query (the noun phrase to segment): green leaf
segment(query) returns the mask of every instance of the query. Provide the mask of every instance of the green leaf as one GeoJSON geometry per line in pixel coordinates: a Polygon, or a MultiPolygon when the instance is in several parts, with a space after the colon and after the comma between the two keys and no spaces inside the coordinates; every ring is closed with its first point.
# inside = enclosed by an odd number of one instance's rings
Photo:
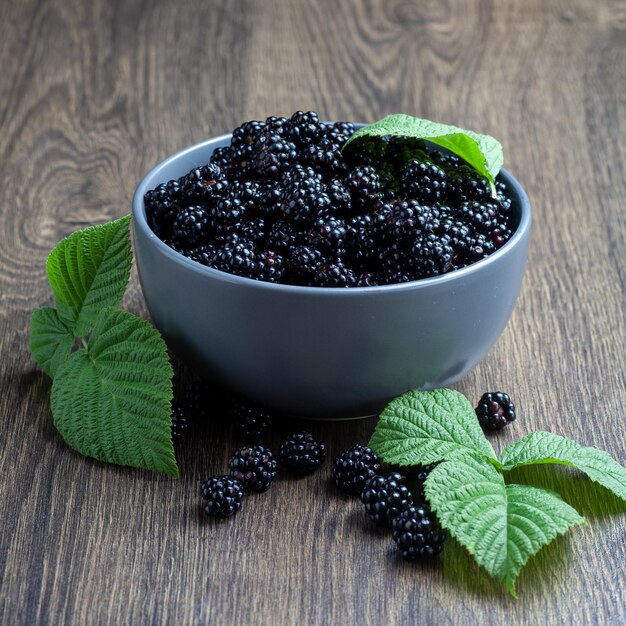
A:
{"type": "Polygon", "coordinates": [[[358,139],[364,137],[399,136],[426,140],[449,150],[464,160],[480,174],[493,183],[503,164],[503,152],[501,144],[493,137],[458,128],[454,126],[438,123],[402,114],[394,114],[386,117],[372,124],[357,130],[344,145],[342,150],[358,139]]]}
{"type": "Polygon", "coordinates": [[[75,232],[64,239],[53,249],[47,260],[46,266],[48,277],[61,316],[68,324],[70,319],[74,319],[75,332],[78,337],[87,334],[97,315],[101,309],[119,304],[128,282],[132,258],[129,233],[130,215],[117,220],[75,232]]]}
{"type": "Polygon", "coordinates": [[[52,388],[52,411],[55,425],[67,443],[80,453],[107,462],[161,471],[173,476],[178,475],[171,437],[172,372],[165,344],[157,330],[144,320],[122,310],[104,309],[96,318],[87,348],[76,351],[57,369],[52,388]]]}
{"type": "Polygon", "coordinates": [[[60,318],[56,309],[46,307],[35,310],[31,318],[29,346],[33,356],[42,369],[48,376],[53,377],[60,364],[69,356],[75,341],[74,335],[60,318]]]}
{"type": "Polygon", "coordinates": [[[448,389],[438,389],[431,391],[410,391],[395,399],[383,410],[369,443],[370,447],[388,463],[404,465],[426,464],[441,461],[469,451],[477,452],[491,458],[497,464],[495,452],[485,437],[476,417],[475,411],[468,399],[459,392],[448,389]]]}
{"type": "Polygon", "coordinates": [[[431,473],[425,482],[425,494],[443,526],[472,554],[477,562],[490,574],[505,584],[511,594],[515,596],[515,580],[528,559],[555,538],[575,525],[584,523],[584,519],[555,492],[525,485],[505,484],[502,475],[487,459],[469,455],[439,464],[431,473]]]}
{"type": "Polygon", "coordinates": [[[501,461],[504,470],[508,471],[521,466],[539,464],[560,464],[573,467],[587,474],[589,478],[611,491],[619,497],[626,500],[626,468],[621,465],[606,452],[593,447],[584,447],[574,441],[549,432],[534,432],[505,448],[501,455],[501,461]]]}

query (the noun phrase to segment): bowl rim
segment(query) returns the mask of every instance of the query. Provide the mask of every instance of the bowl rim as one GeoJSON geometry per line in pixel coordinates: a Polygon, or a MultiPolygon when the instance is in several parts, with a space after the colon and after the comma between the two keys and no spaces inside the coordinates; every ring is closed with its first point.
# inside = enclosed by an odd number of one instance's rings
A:
{"type": "MultiPolygon", "coordinates": [[[[155,185],[150,181],[174,162],[191,154],[231,138],[232,133],[226,133],[187,147],[169,156],[158,163],[148,171],[136,187],[132,203],[132,218],[133,228],[138,230],[155,246],[157,250],[178,265],[196,273],[222,281],[250,288],[306,295],[323,295],[331,297],[346,297],[357,295],[406,291],[431,287],[462,280],[488,266],[497,263],[504,256],[515,248],[523,245],[531,227],[532,213],[530,202],[527,194],[520,182],[506,168],[501,168],[499,175],[503,177],[507,186],[515,190],[520,202],[520,221],[516,230],[508,241],[494,253],[466,267],[433,277],[402,283],[373,286],[351,287],[320,287],[283,284],[257,280],[231,274],[201,264],[174,250],[159,238],[150,227],[147,221],[144,203],[144,194],[155,185]]],[[[362,125],[354,123],[358,127],[362,125]]]]}

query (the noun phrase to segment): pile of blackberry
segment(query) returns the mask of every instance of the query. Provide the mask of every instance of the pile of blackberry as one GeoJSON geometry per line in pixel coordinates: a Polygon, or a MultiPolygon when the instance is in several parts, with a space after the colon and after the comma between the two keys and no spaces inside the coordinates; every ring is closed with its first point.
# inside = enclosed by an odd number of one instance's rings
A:
{"type": "Polygon", "coordinates": [[[341,149],[356,129],[350,122],[322,123],[315,112],[296,112],[289,118],[272,116],[263,121],[248,121],[233,131],[230,145],[216,149],[209,162],[178,179],[160,185],[145,195],[146,211],[152,230],[173,249],[204,265],[243,277],[276,283],[328,287],[348,287],[393,284],[435,276],[466,266],[493,253],[510,238],[514,225],[504,183],[496,183],[497,197],[493,199],[489,184],[460,159],[428,148],[419,140],[389,137],[355,140],[342,154],[341,149]]]}

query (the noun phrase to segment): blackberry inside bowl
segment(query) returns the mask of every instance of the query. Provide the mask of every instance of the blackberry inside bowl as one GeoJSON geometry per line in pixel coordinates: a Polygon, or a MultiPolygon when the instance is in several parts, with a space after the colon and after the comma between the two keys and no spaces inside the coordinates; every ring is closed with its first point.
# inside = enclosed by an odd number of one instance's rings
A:
{"type": "MultiPolygon", "coordinates": [[[[213,268],[214,246],[222,241],[235,249],[241,235],[229,235],[188,246],[180,246],[172,239],[174,219],[180,208],[165,202],[164,188],[212,160],[226,176],[231,166],[230,134],[187,149],[163,161],[147,174],[136,190],[133,205],[133,229],[136,257],[142,287],[151,315],[173,350],[193,361],[210,376],[251,399],[286,413],[314,417],[351,417],[374,414],[392,398],[410,388],[447,387],[473,367],[497,340],[511,313],[521,285],[530,234],[530,204],[520,184],[504,169],[499,176],[507,217],[502,241],[492,241],[492,253],[457,269],[446,267],[443,274],[415,280],[404,271],[389,284],[379,285],[379,276],[357,275],[357,286],[349,289],[325,288],[311,278],[317,252],[311,252],[306,244],[292,242],[286,219],[280,218],[273,237],[283,237],[291,243],[276,251],[290,277],[297,259],[304,259],[302,274],[308,274],[299,285],[278,283],[278,273],[255,280],[213,268]],[[155,198],[143,196],[155,189],[166,221],[149,223],[155,198]],[[177,252],[160,237],[181,250],[177,252]]],[[[336,256],[335,264],[358,274],[347,252],[336,256]]],[[[258,263],[258,248],[242,256],[237,265],[244,268],[249,258],[258,263]]],[[[392,249],[390,256],[400,263],[407,249],[392,249]]],[[[365,239],[360,249],[366,258],[372,250],[365,239]]],[[[208,180],[215,188],[221,181],[199,177],[197,182],[208,180]]],[[[331,276],[336,277],[340,270],[330,267],[331,276]]],[[[247,140],[241,141],[242,154],[246,152],[247,140]]],[[[220,213],[214,213],[214,224],[219,224],[220,213]]],[[[380,158],[375,149],[369,158],[380,158]]],[[[273,195],[271,184],[265,192],[273,195]]]]}

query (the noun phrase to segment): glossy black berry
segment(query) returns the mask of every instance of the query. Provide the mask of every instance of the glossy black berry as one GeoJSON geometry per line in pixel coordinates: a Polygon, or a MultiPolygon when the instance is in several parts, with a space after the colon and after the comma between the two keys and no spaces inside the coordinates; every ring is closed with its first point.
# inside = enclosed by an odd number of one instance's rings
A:
{"type": "Polygon", "coordinates": [[[226,241],[224,244],[217,249],[212,261],[212,267],[225,272],[249,278],[256,278],[258,273],[257,261],[252,244],[245,240],[237,240],[226,241]]]}
{"type": "Polygon", "coordinates": [[[442,169],[433,163],[429,162],[421,162],[414,160],[409,160],[402,170],[401,177],[401,185],[402,191],[406,197],[432,203],[440,201],[444,196],[446,192],[447,182],[447,175],[442,169]]]}
{"type": "Polygon", "coordinates": [[[374,476],[366,482],[360,497],[371,520],[382,526],[390,526],[392,521],[401,511],[412,503],[412,497],[407,486],[403,482],[402,476],[398,473],[393,473],[388,476],[374,476]]]}
{"type": "Polygon", "coordinates": [[[320,122],[317,113],[310,111],[307,112],[297,111],[290,118],[287,132],[291,140],[300,147],[304,147],[310,144],[315,143],[324,135],[326,129],[320,122]]]}
{"type": "Polygon", "coordinates": [[[214,193],[216,187],[222,176],[220,167],[216,163],[212,163],[196,168],[180,179],[181,194],[191,202],[202,202],[208,200],[214,193]]]}
{"type": "Polygon", "coordinates": [[[322,287],[353,287],[357,286],[357,277],[354,271],[337,259],[331,262],[320,265],[313,274],[310,285],[322,287]]]}
{"type": "Polygon", "coordinates": [[[230,417],[237,437],[249,443],[257,442],[261,438],[267,433],[272,423],[273,419],[272,415],[265,409],[255,404],[239,399],[235,399],[230,410],[230,417]]]}
{"type": "Polygon", "coordinates": [[[210,478],[201,485],[201,490],[202,496],[206,502],[204,509],[205,513],[209,516],[219,518],[225,518],[231,516],[240,509],[244,495],[244,489],[241,482],[226,475],[210,478]]]}
{"type": "Polygon", "coordinates": [[[173,236],[182,247],[189,248],[198,244],[207,237],[209,224],[209,215],[205,207],[200,205],[194,205],[180,210],[173,223],[172,230],[173,236]]]}
{"type": "Polygon", "coordinates": [[[442,551],[446,535],[439,525],[434,515],[426,505],[405,507],[392,521],[392,536],[403,558],[412,561],[433,557],[442,551]]]}
{"type": "Polygon", "coordinates": [[[378,474],[381,466],[381,458],[368,447],[363,445],[356,445],[341,452],[335,459],[332,472],[336,486],[343,491],[352,495],[361,495],[366,482],[371,478],[378,474]]]}
{"type": "Polygon", "coordinates": [[[364,201],[370,196],[377,194],[381,189],[382,185],[379,173],[374,167],[367,165],[360,166],[350,171],[346,178],[346,184],[351,193],[354,200],[364,201]]]}
{"type": "Polygon", "coordinates": [[[516,419],[516,414],[515,407],[509,396],[505,393],[497,391],[483,394],[476,408],[476,415],[481,426],[484,430],[493,431],[500,430],[512,422],[516,419]]]}
{"type": "Polygon", "coordinates": [[[261,492],[268,490],[276,476],[277,463],[271,451],[263,446],[259,445],[243,446],[236,451],[229,461],[230,476],[241,482],[245,490],[261,492]]]}
{"type": "Polygon", "coordinates": [[[326,447],[323,443],[316,441],[310,433],[306,432],[301,432],[290,435],[282,441],[280,448],[280,461],[282,465],[297,473],[304,474],[313,472],[324,462],[326,455],[326,447]]]}
{"type": "Polygon", "coordinates": [[[164,183],[149,191],[144,196],[144,203],[147,217],[150,224],[155,233],[163,238],[169,234],[175,218],[182,205],[181,204],[180,186],[178,182],[173,180],[166,183],[164,183]]]}
{"type": "Polygon", "coordinates": [[[276,177],[286,170],[289,165],[296,159],[297,153],[295,145],[291,142],[284,139],[278,134],[261,135],[255,146],[254,156],[252,158],[252,166],[256,174],[273,178],[276,177]]]}

